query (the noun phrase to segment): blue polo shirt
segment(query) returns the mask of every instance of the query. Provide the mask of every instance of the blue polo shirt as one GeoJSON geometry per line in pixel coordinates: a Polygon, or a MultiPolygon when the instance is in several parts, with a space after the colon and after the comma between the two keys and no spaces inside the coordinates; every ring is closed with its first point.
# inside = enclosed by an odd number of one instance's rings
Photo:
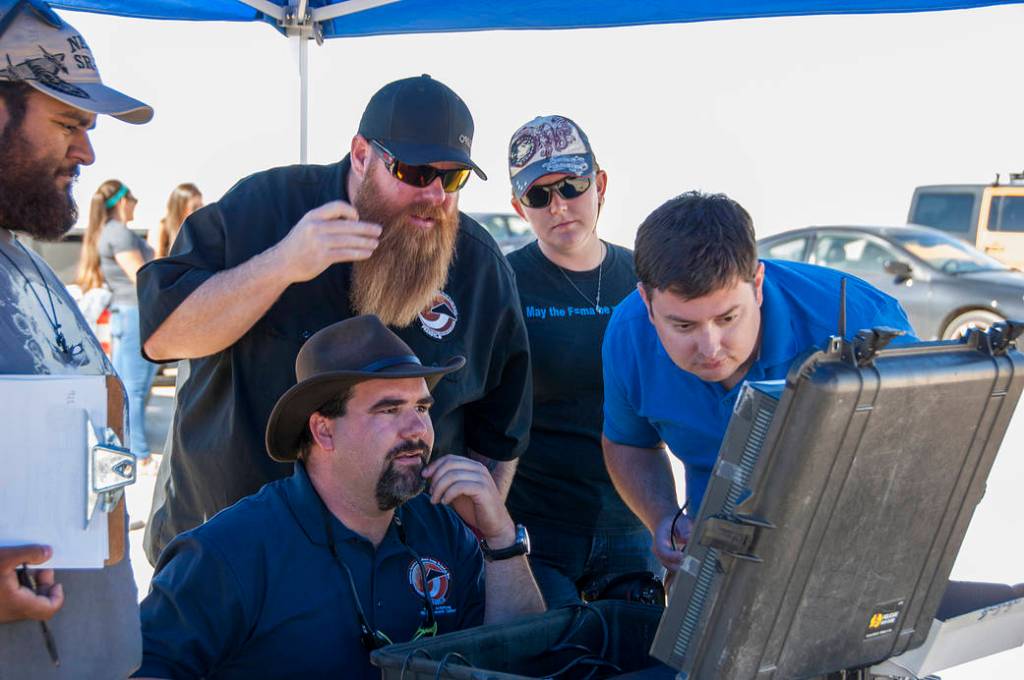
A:
{"type": "MultiPolygon", "coordinates": [[[[728,391],[719,383],[707,382],[677,367],[662,346],[639,293],[635,291],[616,307],[603,342],[604,402],[604,435],[612,442],[642,448],[655,448],[662,442],[684,463],[688,513],[696,517],[742,382],[728,391]]],[[[910,323],[897,301],[860,279],[832,269],[799,263],[764,260],[765,272],[761,313],[761,341],[757,357],[743,380],[784,379],[793,360],[813,347],[824,347],[829,337],[837,332],[840,279],[847,278],[847,334],[850,339],[862,328],[889,326],[909,332],[899,342],[915,341],[910,323]]]]}
{"type": "MultiPolygon", "coordinates": [[[[368,652],[362,647],[349,581],[328,550],[321,504],[302,464],[296,464],[293,476],[273,482],[214,516],[210,521],[175,538],[162,553],[149,593],[141,605],[144,662],[135,675],[165,678],[283,678],[287,677],[380,678],[380,671],[370,665],[368,652]]],[[[362,606],[371,625],[397,643],[410,640],[420,623],[424,602],[417,588],[423,587],[412,551],[417,552],[424,564],[440,634],[482,624],[484,609],[484,566],[477,540],[450,507],[432,505],[426,495],[417,496],[396,511],[404,528],[406,546],[393,522],[378,549],[330,515],[337,551],[352,572],[362,606]]]]}

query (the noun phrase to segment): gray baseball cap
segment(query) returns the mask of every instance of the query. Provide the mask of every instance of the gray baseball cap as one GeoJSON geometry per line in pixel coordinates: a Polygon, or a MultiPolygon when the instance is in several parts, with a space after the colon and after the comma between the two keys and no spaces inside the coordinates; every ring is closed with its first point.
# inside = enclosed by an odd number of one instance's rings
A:
{"type": "Polygon", "coordinates": [[[79,32],[64,21],[42,0],[0,0],[0,81],[23,82],[40,92],[76,108],[93,113],[110,115],[129,123],[140,124],[148,122],[154,115],[151,107],[103,84],[91,50],[79,32]]]}

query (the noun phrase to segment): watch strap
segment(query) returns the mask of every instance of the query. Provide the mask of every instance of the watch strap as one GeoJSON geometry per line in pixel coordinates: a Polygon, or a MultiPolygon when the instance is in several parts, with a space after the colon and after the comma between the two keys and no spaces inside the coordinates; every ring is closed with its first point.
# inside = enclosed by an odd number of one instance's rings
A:
{"type": "Polygon", "coordinates": [[[516,538],[515,542],[508,546],[500,549],[493,549],[489,548],[485,540],[481,540],[480,546],[484,557],[487,561],[498,561],[508,559],[515,557],[528,555],[530,551],[529,537],[525,526],[521,524],[516,524],[516,538]]]}

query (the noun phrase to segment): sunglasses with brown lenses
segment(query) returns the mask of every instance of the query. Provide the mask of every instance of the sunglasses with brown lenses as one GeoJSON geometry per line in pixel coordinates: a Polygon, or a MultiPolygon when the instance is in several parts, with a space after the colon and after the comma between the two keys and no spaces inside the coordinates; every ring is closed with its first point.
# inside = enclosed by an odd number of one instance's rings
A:
{"type": "Polygon", "coordinates": [[[372,139],[371,144],[377,149],[386,168],[393,177],[408,185],[419,188],[428,187],[436,178],[441,177],[441,185],[445,193],[453,193],[459,190],[466,184],[472,171],[471,168],[459,168],[443,170],[429,165],[413,165],[404,163],[378,141],[372,139]]]}

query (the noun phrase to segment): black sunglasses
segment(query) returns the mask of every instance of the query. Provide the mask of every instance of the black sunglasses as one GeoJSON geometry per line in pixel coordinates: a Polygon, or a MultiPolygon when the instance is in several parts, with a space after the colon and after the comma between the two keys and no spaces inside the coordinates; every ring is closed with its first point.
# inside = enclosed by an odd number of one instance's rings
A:
{"type": "Polygon", "coordinates": [[[404,163],[378,141],[372,139],[371,143],[381,154],[381,159],[390,174],[403,183],[419,188],[428,187],[436,178],[440,177],[443,190],[447,193],[453,193],[461,189],[467,182],[471,172],[471,168],[459,168],[444,170],[436,168],[430,165],[412,165],[404,163]]]}
{"type": "Polygon", "coordinates": [[[589,177],[567,177],[553,183],[545,185],[533,185],[520,197],[520,201],[526,206],[532,208],[543,208],[549,205],[552,192],[556,191],[564,199],[569,200],[574,199],[587,192],[591,186],[593,180],[589,177]]]}

